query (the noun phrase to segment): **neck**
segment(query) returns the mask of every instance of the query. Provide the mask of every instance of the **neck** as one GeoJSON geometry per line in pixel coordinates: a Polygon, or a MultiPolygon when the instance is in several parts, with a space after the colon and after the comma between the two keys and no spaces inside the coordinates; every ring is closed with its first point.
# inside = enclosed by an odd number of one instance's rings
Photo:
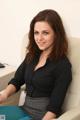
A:
{"type": "Polygon", "coordinates": [[[40,59],[47,59],[50,53],[50,52],[43,51],[40,56],[40,59]]]}

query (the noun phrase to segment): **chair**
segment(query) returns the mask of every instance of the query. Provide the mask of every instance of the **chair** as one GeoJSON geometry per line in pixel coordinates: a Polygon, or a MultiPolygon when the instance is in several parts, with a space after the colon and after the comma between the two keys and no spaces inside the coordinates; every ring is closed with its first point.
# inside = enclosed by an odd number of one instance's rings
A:
{"type": "MultiPolygon", "coordinates": [[[[69,53],[68,57],[72,64],[72,81],[70,86],[67,92],[64,102],[63,107],[62,105],[63,110],[63,114],[59,117],[54,120],[80,120],[80,54],[79,56],[80,52],[80,38],[70,38],[68,42],[69,42],[69,53]]],[[[24,90],[22,90],[21,95],[19,101],[19,105],[22,105],[24,101],[25,94],[24,90]]],[[[26,35],[25,38],[23,42],[23,46],[25,46],[25,41],[28,41],[26,35]]]]}

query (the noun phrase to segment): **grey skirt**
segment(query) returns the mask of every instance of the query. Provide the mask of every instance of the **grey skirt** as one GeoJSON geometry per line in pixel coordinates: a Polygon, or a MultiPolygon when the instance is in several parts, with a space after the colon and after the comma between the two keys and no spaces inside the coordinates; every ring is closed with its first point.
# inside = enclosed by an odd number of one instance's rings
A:
{"type": "Polygon", "coordinates": [[[49,103],[49,98],[47,97],[34,98],[32,97],[26,96],[25,102],[23,106],[22,107],[24,110],[32,116],[33,120],[41,120],[46,112],[47,112],[47,107],[49,103]]]}

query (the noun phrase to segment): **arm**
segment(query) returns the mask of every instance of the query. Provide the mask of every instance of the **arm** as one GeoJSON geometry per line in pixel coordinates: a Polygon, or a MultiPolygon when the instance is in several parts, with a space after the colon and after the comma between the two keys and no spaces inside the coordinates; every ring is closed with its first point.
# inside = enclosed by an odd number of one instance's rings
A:
{"type": "Polygon", "coordinates": [[[49,111],[45,114],[44,118],[46,118],[43,120],[50,120],[52,118],[54,118],[60,114],[62,105],[66,94],[67,90],[72,78],[71,67],[71,66],[68,62],[64,61],[60,61],[55,70],[55,73],[54,72],[53,75],[55,74],[55,80],[54,86],[52,91],[49,104],[47,110],[49,111]],[[50,119],[48,119],[49,117],[50,119]],[[51,118],[50,117],[51,115],[51,118]]]}
{"type": "Polygon", "coordinates": [[[16,87],[16,91],[18,91],[20,88],[25,82],[24,77],[25,71],[26,65],[27,67],[26,59],[26,57],[24,60],[18,68],[14,76],[14,78],[12,78],[10,82],[7,84],[10,85],[11,84],[15,86],[16,87]]]}
{"type": "Polygon", "coordinates": [[[7,86],[4,90],[0,92],[0,103],[4,102],[7,98],[16,92],[16,87],[13,85],[11,84],[7,86]]]}
{"type": "Polygon", "coordinates": [[[11,79],[11,80],[8,84],[8,85],[5,89],[0,92],[0,103],[2,103],[4,101],[10,96],[20,89],[21,85],[23,85],[25,81],[24,80],[24,76],[26,64],[25,60],[27,59],[25,57],[25,59],[19,67],[18,68],[13,79],[11,79]]]}

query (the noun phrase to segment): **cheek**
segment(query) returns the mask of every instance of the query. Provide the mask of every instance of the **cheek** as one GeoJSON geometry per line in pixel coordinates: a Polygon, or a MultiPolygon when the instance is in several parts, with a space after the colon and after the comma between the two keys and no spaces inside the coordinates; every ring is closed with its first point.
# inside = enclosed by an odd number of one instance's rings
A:
{"type": "Polygon", "coordinates": [[[38,41],[38,37],[36,36],[34,36],[35,43],[39,42],[38,41]]]}
{"type": "Polygon", "coordinates": [[[52,41],[48,41],[47,44],[47,46],[50,46],[54,43],[52,41]]]}
{"type": "Polygon", "coordinates": [[[48,44],[53,44],[54,40],[55,39],[51,37],[47,39],[48,44]]]}
{"type": "Polygon", "coordinates": [[[53,43],[54,42],[54,38],[53,34],[50,38],[50,43],[53,43]]]}
{"type": "Polygon", "coordinates": [[[34,37],[34,41],[37,42],[37,37],[34,37]]]}
{"type": "Polygon", "coordinates": [[[36,41],[36,37],[34,35],[34,41],[36,41]]]}

